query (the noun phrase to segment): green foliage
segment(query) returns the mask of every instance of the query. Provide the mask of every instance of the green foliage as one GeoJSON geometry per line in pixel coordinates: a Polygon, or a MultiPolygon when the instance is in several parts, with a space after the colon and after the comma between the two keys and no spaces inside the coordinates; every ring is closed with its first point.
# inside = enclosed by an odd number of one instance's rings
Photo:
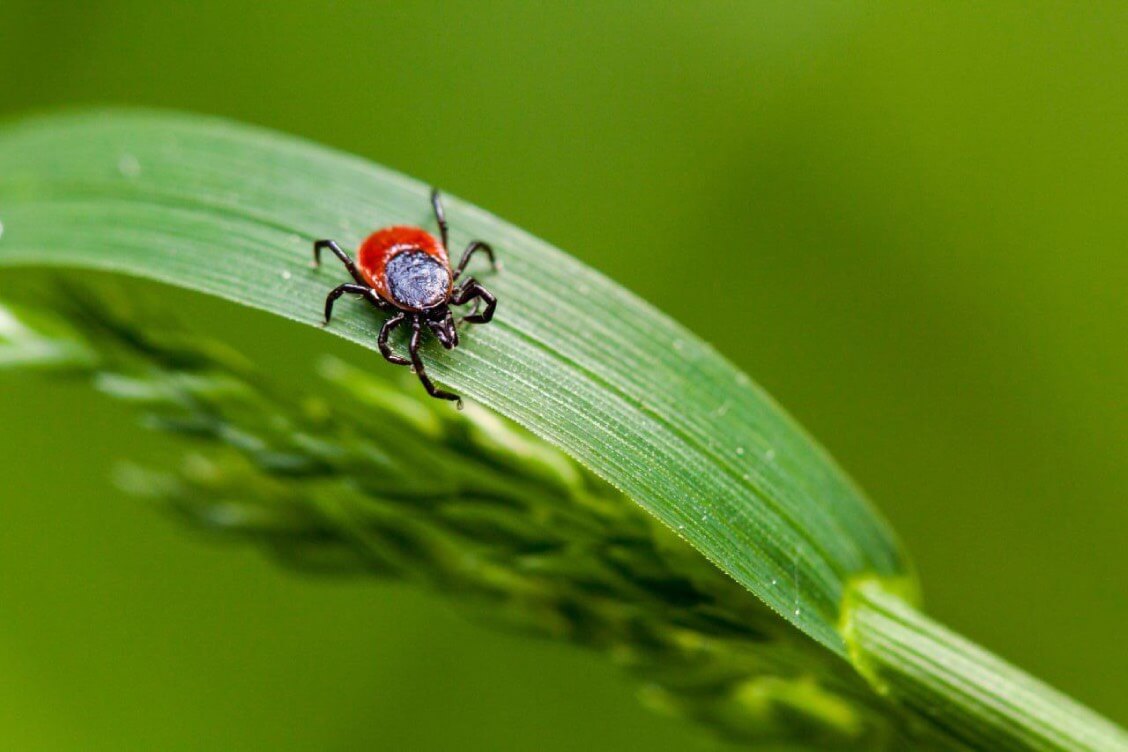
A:
{"type": "Polygon", "coordinates": [[[1128,739],[1123,731],[1094,713],[922,615],[888,594],[878,581],[861,580],[852,589],[844,613],[843,632],[850,646],[855,665],[878,691],[939,726],[971,748],[987,750],[1115,750],[1128,748],[1128,739]]]}
{"type": "MultiPolygon", "coordinates": [[[[706,345],[614,284],[537,240],[459,202],[450,202],[456,242],[486,236],[501,248],[508,272],[489,280],[504,302],[497,325],[471,330],[459,351],[427,353],[438,379],[525,426],[548,444],[476,407],[463,414],[385,385],[337,361],[325,361],[320,372],[343,402],[281,393],[239,358],[175,332],[160,332],[75,297],[56,306],[66,319],[43,326],[9,315],[0,362],[90,372],[101,391],[146,406],[152,426],[202,440],[203,448],[174,473],[129,469],[121,479],[131,489],[151,493],[200,524],[260,542],[289,563],[324,571],[358,571],[417,580],[453,594],[509,625],[599,648],[643,677],[650,704],[692,717],[735,739],[854,749],[948,748],[1123,749],[1124,733],[936,628],[911,609],[915,585],[889,531],[841,471],[758,389],[706,345]],[[996,695],[1012,687],[1052,714],[1037,719],[996,695]]],[[[146,114],[104,114],[31,121],[0,134],[0,263],[76,266],[130,273],[205,291],[312,324],[331,275],[310,271],[304,264],[312,238],[331,234],[349,245],[374,224],[426,221],[425,189],[412,181],[318,147],[224,123],[146,114]]],[[[372,348],[376,319],[354,307],[332,331],[372,348]]]]}
{"type": "MultiPolygon", "coordinates": [[[[763,392],[701,340],[619,286],[541,241],[451,197],[446,206],[455,247],[485,237],[500,251],[507,271],[488,280],[502,302],[494,324],[468,330],[465,346],[448,353],[431,348],[428,367],[438,380],[532,430],[626,493],[789,621],[832,650],[845,654],[836,626],[847,581],[862,574],[906,579],[906,562],[891,533],[843,472],[763,392]]],[[[342,277],[339,268],[310,269],[312,240],[329,235],[351,248],[374,227],[397,223],[431,224],[426,186],[374,165],[297,140],[220,121],[144,113],[95,113],[28,121],[0,133],[1,264],[67,265],[136,274],[227,298],[310,324],[319,323],[325,292],[342,277]]],[[[374,350],[379,319],[360,306],[343,307],[330,331],[374,350]]]]}
{"type": "Polygon", "coordinates": [[[406,390],[328,356],[316,366],[321,379],[310,394],[290,394],[224,346],[151,321],[115,296],[97,296],[68,286],[65,295],[51,296],[50,311],[0,307],[0,322],[8,322],[0,348],[0,363],[44,366],[40,353],[51,352],[50,368],[87,380],[102,393],[140,408],[146,427],[181,436],[193,447],[174,471],[125,466],[117,474],[121,485],[210,533],[257,544],[283,564],[311,573],[399,578],[441,591],[482,620],[535,635],[576,643],[602,652],[641,681],[643,701],[657,710],[686,717],[733,741],[807,744],[838,749],[901,749],[911,736],[904,719],[834,654],[813,644],[623,495],[526,431],[472,404],[462,413],[428,397],[407,378],[406,390]]]}

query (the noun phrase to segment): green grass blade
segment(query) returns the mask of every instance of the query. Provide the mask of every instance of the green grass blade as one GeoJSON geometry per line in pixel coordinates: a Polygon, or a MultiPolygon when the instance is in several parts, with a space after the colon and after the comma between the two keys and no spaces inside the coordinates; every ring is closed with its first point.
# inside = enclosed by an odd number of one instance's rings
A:
{"type": "MultiPolygon", "coordinates": [[[[437,380],[515,420],[560,447],[634,499],[801,630],[841,655],[845,648],[836,628],[845,584],[856,575],[906,578],[906,562],[891,533],[840,469],[757,387],[700,339],[609,280],[528,234],[452,197],[447,204],[455,248],[477,237],[493,242],[505,264],[504,273],[483,278],[501,300],[496,323],[467,332],[464,346],[448,354],[432,347],[425,356],[437,380]]],[[[393,223],[431,224],[425,185],[356,158],[269,132],[204,118],[117,112],[45,118],[11,125],[0,136],[0,263],[94,268],[141,276],[220,296],[313,325],[318,321],[325,292],[346,276],[336,267],[309,268],[311,241],[328,236],[351,248],[372,228],[393,223]]],[[[330,331],[373,349],[379,317],[360,306],[344,306],[330,331]]]]}
{"type": "Polygon", "coordinates": [[[1128,734],[1081,705],[925,617],[872,581],[863,581],[849,594],[843,630],[849,643],[854,664],[879,691],[973,749],[1008,751],[1071,752],[1128,749],[1128,734]]]}
{"type": "MultiPolygon", "coordinates": [[[[493,476],[498,451],[513,461],[513,434],[483,410],[457,416],[450,406],[374,385],[363,372],[334,367],[322,376],[360,402],[357,425],[342,434],[244,379],[244,367],[157,339],[115,366],[113,352],[145,344],[146,332],[101,322],[94,309],[70,306],[69,323],[33,309],[0,317],[0,368],[90,371],[103,393],[167,410],[157,426],[177,433],[205,435],[239,455],[230,467],[222,454],[179,475],[146,476],[141,484],[225,529],[240,528],[256,538],[323,544],[301,553],[325,566],[433,579],[502,598],[520,595],[516,618],[552,617],[540,625],[621,656],[635,652],[640,673],[655,672],[653,703],[697,719],[736,739],[834,742],[835,748],[892,749],[909,739],[920,749],[1125,750],[1128,736],[1096,715],[931,622],[913,609],[915,581],[893,535],[841,470],[765,394],[705,343],[620,287],[549,245],[453,198],[447,203],[455,248],[477,237],[493,242],[507,268],[482,279],[502,301],[494,324],[464,330],[464,346],[450,353],[431,346],[424,356],[438,381],[520,423],[589,469],[664,523],[622,515],[621,495],[599,485],[552,447],[521,437],[520,479],[493,476]],[[831,653],[798,635],[687,548],[684,541],[831,653]],[[533,545],[567,521],[585,547],[533,545]],[[371,432],[363,421],[390,410],[398,421],[371,432]],[[678,591],[692,593],[703,612],[677,605],[678,591]],[[489,467],[475,462],[474,451],[491,456],[489,467]],[[490,510],[481,498],[508,502],[490,510]],[[461,496],[481,483],[474,500],[461,496]]],[[[121,111],[29,120],[0,129],[0,264],[114,271],[205,292],[309,324],[318,323],[326,290],[346,278],[342,269],[309,267],[312,240],[329,236],[351,247],[377,225],[430,223],[426,186],[358,159],[276,134],[211,119],[121,111]]],[[[330,331],[373,350],[380,316],[360,305],[343,306],[330,331]]]]}

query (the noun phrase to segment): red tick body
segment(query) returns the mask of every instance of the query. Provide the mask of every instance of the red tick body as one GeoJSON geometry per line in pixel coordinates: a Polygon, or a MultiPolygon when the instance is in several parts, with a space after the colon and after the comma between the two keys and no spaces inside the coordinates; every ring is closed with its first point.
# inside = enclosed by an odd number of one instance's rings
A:
{"type": "Polygon", "coordinates": [[[388,280],[388,263],[402,253],[421,253],[434,260],[446,273],[447,281],[444,298],[449,298],[453,282],[447,250],[440,240],[421,228],[410,226],[393,226],[373,232],[361,245],[357,254],[357,266],[365,280],[384,300],[403,310],[418,310],[417,306],[407,305],[393,294],[388,280]]]}
{"type": "Polygon", "coordinates": [[[457,323],[489,323],[497,304],[496,298],[472,278],[455,285],[471,257],[478,251],[486,253],[495,271],[497,266],[491,246],[480,241],[471,242],[464,251],[457,267],[452,270],[447,250],[448,229],[439,193],[433,189],[430,199],[442,239],[418,227],[401,225],[384,228],[373,233],[360,245],[356,262],[332,240],[319,240],[314,245],[314,263],[318,266],[322,249],[329,249],[340,259],[357,284],[341,284],[330,292],[325,301],[325,325],[330,322],[334,302],[344,294],[362,295],[376,308],[394,314],[384,322],[377,339],[381,354],[392,364],[411,366],[428,392],[434,397],[461,402],[457,395],[438,389],[427,375],[419,351],[423,331],[428,328],[447,350],[459,345],[457,326],[449,306],[475,302],[472,311],[458,319],[457,323]],[[387,339],[394,328],[408,321],[412,325],[408,358],[394,354],[387,339]],[[486,308],[479,312],[481,302],[486,308]]]}

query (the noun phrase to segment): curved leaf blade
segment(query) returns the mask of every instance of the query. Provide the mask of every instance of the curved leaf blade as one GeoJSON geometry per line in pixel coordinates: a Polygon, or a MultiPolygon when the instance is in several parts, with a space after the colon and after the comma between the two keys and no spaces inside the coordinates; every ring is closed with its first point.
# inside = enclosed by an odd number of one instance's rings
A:
{"type": "Polygon", "coordinates": [[[886,592],[880,582],[861,580],[848,592],[842,630],[848,642],[853,664],[882,696],[888,697],[970,749],[1047,752],[1114,752],[1128,750],[1128,733],[1082,705],[958,635],[908,606],[896,595],[886,592]]]}
{"type": "MultiPolygon", "coordinates": [[[[768,396],[708,345],[640,299],[548,244],[453,197],[446,202],[455,249],[477,237],[494,243],[506,265],[503,274],[479,277],[502,301],[494,324],[466,331],[464,346],[450,353],[431,347],[424,356],[435,379],[519,422],[560,447],[638,502],[784,617],[833,651],[846,655],[836,624],[847,581],[861,575],[908,580],[908,565],[891,532],[841,470],[768,396]]],[[[207,118],[138,112],[109,112],[52,117],[15,124],[0,132],[0,264],[84,267],[141,276],[204,292],[311,324],[317,323],[326,290],[346,277],[330,265],[315,272],[308,265],[312,240],[329,236],[352,248],[376,226],[398,223],[431,225],[425,185],[362,160],[286,136],[207,118]]],[[[379,317],[361,306],[343,306],[330,331],[374,350],[379,317]]]]}

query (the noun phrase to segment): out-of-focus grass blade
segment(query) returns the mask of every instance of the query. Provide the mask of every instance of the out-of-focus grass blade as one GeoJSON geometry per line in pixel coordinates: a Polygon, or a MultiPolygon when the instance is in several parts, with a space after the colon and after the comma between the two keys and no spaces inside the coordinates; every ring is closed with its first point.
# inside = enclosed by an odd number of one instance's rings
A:
{"type": "MultiPolygon", "coordinates": [[[[530,235],[452,197],[447,208],[456,249],[477,237],[495,244],[506,271],[481,277],[501,300],[495,324],[467,330],[462,348],[448,353],[432,346],[424,356],[437,380],[511,418],[564,449],[638,502],[797,627],[839,654],[846,652],[836,627],[846,582],[862,574],[905,581],[907,564],[888,528],[832,460],[752,382],[700,339],[611,281],[530,235]]],[[[347,277],[335,264],[314,271],[309,264],[312,240],[329,236],[352,248],[375,227],[396,223],[432,225],[426,185],[359,159],[278,134],[211,119],[138,112],[103,112],[31,120],[8,126],[0,134],[0,264],[53,265],[118,271],[205,292],[311,324],[317,324],[326,290],[347,277]]],[[[343,306],[329,331],[373,349],[380,317],[362,305],[343,306]]]]}

